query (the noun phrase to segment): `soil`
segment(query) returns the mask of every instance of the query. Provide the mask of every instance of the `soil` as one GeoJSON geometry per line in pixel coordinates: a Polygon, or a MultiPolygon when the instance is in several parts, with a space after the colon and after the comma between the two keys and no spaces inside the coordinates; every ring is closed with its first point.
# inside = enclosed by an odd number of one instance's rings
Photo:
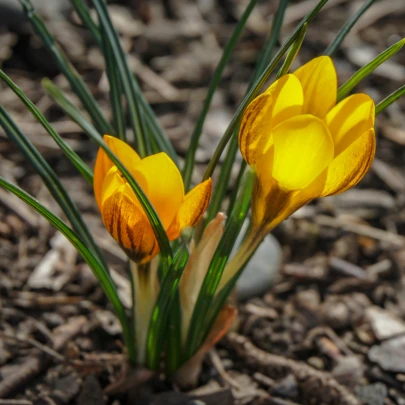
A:
{"type": "MultiPolygon", "coordinates": [[[[189,405],[193,404],[256,405],[330,404],[405,405],[405,99],[401,99],[377,118],[378,148],[374,165],[358,187],[338,196],[313,202],[280,226],[273,232],[283,246],[284,262],[276,283],[265,295],[239,304],[239,326],[207,355],[198,387],[184,392],[162,376],[128,368],[118,323],[90,270],[60,234],[19,201],[0,189],[0,405],[98,405],[102,404],[189,405]]],[[[146,95],[180,155],[184,157],[190,135],[221,51],[247,2],[243,0],[202,1],[135,1],[111,4],[111,14],[146,95]]],[[[56,129],[90,165],[97,149],[43,92],[40,80],[47,75],[69,92],[67,83],[27,25],[0,26],[0,63],[10,76],[48,117],[56,129]]],[[[204,137],[197,155],[195,181],[199,180],[212,152],[243,96],[258,53],[266,37],[277,2],[260,2],[251,18],[223,78],[204,130],[204,137]]],[[[90,188],[6,86],[0,82],[2,103],[54,168],[79,207],[114,270],[123,294],[128,287],[123,271],[125,256],[104,230],[90,188]]],[[[359,21],[334,59],[342,84],[354,71],[405,35],[403,0],[378,1],[359,21]]],[[[94,42],[71,12],[62,20],[48,16],[49,26],[108,115],[108,92],[102,59],[94,42]]],[[[320,54],[362,1],[332,0],[311,25],[295,66],[299,65],[320,54]]],[[[35,196],[55,212],[60,212],[38,177],[15,146],[0,132],[0,173],[35,196]]],[[[370,95],[378,102],[405,82],[405,52],[398,54],[355,89],[370,95]]],[[[292,1],[281,33],[285,39],[315,1],[292,1]]]]}

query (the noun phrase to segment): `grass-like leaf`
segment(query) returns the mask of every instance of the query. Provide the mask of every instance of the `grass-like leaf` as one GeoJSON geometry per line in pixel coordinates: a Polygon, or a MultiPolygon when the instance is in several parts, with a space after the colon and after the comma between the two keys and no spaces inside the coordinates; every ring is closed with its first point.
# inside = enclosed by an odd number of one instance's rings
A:
{"type": "Polygon", "coordinates": [[[199,144],[199,140],[201,136],[204,123],[207,115],[215,92],[218,86],[227,63],[236,44],[246,24],[247,20],[254,8],[258,0],[250,0],[250,1],[235,28],[228,42],[225,47],[220,60],[216,68],[210,83],[206,97],[203,106],[202,110],[199,116],[194,130],[191,136],[188,150],[183,171],[183,177],[186,191],[190,188],[191,180],[195,162],[195,155],[199,144]]]}
{"type": "MultiPolygon", "coordinates": [[[[134,75],[132,73],[130,79],[135,90],[137,99],[141,108],[141,114],[145,121],[145,135],[150,139],[152,152],[157,153],[162,151],[168,154],[178,166],[178,156],[159,123],[156,116],[148,102],[146,100],[134,75]]],[[[104,52],[103,41],[99,27],[93,20],[87,7],[82,2],[82,0],[70,0],[84,25],[89,29],[101,50],[104,52]]]]}
{"type": "Polygon", "coordinates": [[[275,47],[279,41],[280,33],[284,19],[285,14],[287,7],[289,3],[289,0],[280,0],[276,13],[273,20],[271,29],[269,37],[260,55],[249,87],[251,87],[265,69],[268,64],[271,60],[275,47]]]}
{"type": "Polygon", "coordinates": [[[382,112],[383,111],[394,102],[401,97],[405,95],[405,84],[398,89],[376,105],[376,114],[378,114],[382,112]]]}
{"type": "Polygon", "coordinates": [[[306,34],[307,27],[308,23],[305,23],[302,27],[296,39],[290,49],[284,62],[282,66],[277,74],[276,79],[278,79],[284,75],[288,74],[289,68],[290,70],[291,65],[298,53],[301,47],[306,34]]]}
{"type": "Polygon", "coordinates": [[[238,200],[230,217],[227,222],[224,232],[212,259],[207,273],[205,277],[196,303],[194,308],[187,339],[185,347],[188,358],[192,356],[196,350],[202,343],[206,337],[210,330],[206,328],[206,319],[205,315],[209,312],[225,267],[243,223],[250,205],[251,191],[255,175],[252,171],[247,171],[245,177],[244,183],[240,189],[238,200]]]}
{"type": "Polygon", "coordinates": [[[7,85],[20,99],[34,117],[43,127],[54,140],[67,157],[87,181],[92,185],[93,179],[93,173],[83,161],[61,137],[52,127],[44,116],[33,103],[29,100],[18,86],[0,69],[0,79],[4,81],[7,85]]]}
{"type": "Polygon", "coordinates": [[[110,42],[107,39],[106,35],[102,35],[104,54],[106,67],[106,71],[109,83],[110,102],[113,118],[113,124],[116,134],[121,140],[126,141],[126,132],[125,110],[123,104],[123,92],[121,79],[118,71],[116,68],[115,60],[110,42]]]}
{"type": "Polygon", "coordinates": [[[97,259],[84,241],[60,219],[30,195],[17,186],[10,183],[0,176],[0,186],[14,194],[47,220],[51,224],[66,237],[77,250],[92,270],[113,308],[120,322],[123,329],[123,334],[129,357],[134,364],[135,360],[135,350],[134,341],[128,319],[126,315],[124,307],[119,297],[115,284],[110,275],[101,262],[97,259]]]}
{"type": "Polygon", "coordinates": [[[30,0],[19,0],[27,17],[30,21],[35,31],[41,38],[47,48],[52,54],[59,68],[69,82],[73,90],[77,95],[81,101],[84,107],[92,119],[94,124],[101,133],[114,133],[112,126],[108,123],[96,101],[85,84],[64,53],[58,46],[54,38],[48,30],[40,16],[36,12],[30,0]]]}
{"type": "Polygon", "coordinates": [[[99,47],[102,48],[103,46],[103,41],[98,24],[94,21],[90,13],[89,9],[83,0],[70,0],[71,3],[82,22],[92,34],[99,47]]]}
{"type": "Polygon", "coordinates": [[[161,282],[160,290],[151,318],[147,341],[147,357],[146,366],[153,370],[158,369],[165,339],[167,334],[167,322],[171,309],[172,302],[177,292],[177,288],[188,259],[189,255],[187,247],[182,245],[176,253],[171,266],[161,282]]]}
{"type": "Polygon", "coordinates": [[[367,0],[359,9],[356,13],[351,16],[341,29],[333,41],[326,49],[323,54],[330,56],[333,56],[347,35],[359,19],[371,6],[374,3],[379,0],[367,0]]]}
{"type": "Polygon", "coordinates": [[[251,101],[256,97],[264,83],[265,83],[284,55],[296,39],[305,23],[310,23],[313,19],[327,2],[329,0],[320,0],[316,7],[307,15],[304,18],[298,25],[283,45],[278,51],[272,60],[244,98],[219,143],[210,161],[203,178],[205,180],[212,176],[212,174],[227,144],[231,138],[241,119],[244,111],[251,101]]]}
{"type": "Polygon", "coordinates": [[[351,78],[338,89],[337,102],[341,100],[362,80],[369,75],[379,66],[388,59],[394,55],[403,47],[405,43],[405,39],[402,39],[381,53],[377,57],[357,71],[351,78]]]}
{"type": "Polygon", "coordinates": [[[90,138],[98,144],[102,140],[102,136],[93,125],[80,110],[79,108],[72,103],[61,89],[57,86],[50,80],[50,79],[46,78],[41,81],[43,87],[47,93],[71,119],[79,125],[90,138]]]}
{"type": "Polygon", "coordinates": [[[83,220],[82,216],[54,171],[38,151],[29,139],[23,134],[15,123],[7,113],[5,109],[0,104],[0,124],[11,141],[15,143],[27,159],[34,167],[44,182],[44,183],[72,225],[73,229],[94,253],[107,271],[108,267],[98,246],[94,241],[92,236],[83,220]]]}
{"type": "Polygon", "coordinates": [[[94,6],[97,12],[101,28],[101,34],[103,38],[103,43],[108,44],[113,59],[110,63],[115,64],[121,78],[122,86],[127,102],[127,110],[129,115],[132,128],[136,142],[136,147],[137,151],[142,158],[151,153],[150,141],[145,135],[143,116],[140,113],[140,109],[139,100],[136,95],[136,91],[133,80],[131,78],[132,74],[127,63],[126,56],[123,50],[117,33],[111,21],[106,4],[104,0],[92,0],[94,6]]]}

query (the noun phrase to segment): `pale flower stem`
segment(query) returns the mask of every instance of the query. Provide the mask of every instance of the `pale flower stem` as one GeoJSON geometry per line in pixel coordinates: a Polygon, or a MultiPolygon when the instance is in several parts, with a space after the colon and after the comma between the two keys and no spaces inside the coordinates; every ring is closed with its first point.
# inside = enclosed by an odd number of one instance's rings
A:
{"type": "Polygon", "coordinates": [[[134,303],[134,314],[135,330],[137,353],[137,360],[138,364],[144,364],[146,357],[146,341],[152,312],[154,308],[159,290],[159,283],[157,273],[157,267],[153,261],[144,266],[137,265],[134,261],[130,261],[130,265],[134,287],[135,296],[134,303]]]}
{"type": "Polygon", "coordinates": [[[268,230],[258,226],[253,226],[244,240],[236,253],[232,258],[227,264],[225,268],[219,285],[217,291],[220,291],[228,282],[240,269],[244,267],[247,262],[260,244],[268,232],[268,230]]]}

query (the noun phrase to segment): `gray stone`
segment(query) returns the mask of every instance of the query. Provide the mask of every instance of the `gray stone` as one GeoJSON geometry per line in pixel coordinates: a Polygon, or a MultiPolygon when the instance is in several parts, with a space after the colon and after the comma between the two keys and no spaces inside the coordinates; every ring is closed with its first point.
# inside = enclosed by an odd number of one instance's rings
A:
{"type": "Polygon", "coordinates": [[[376,363],[382,368],[387,371],[392,372],[401,373],[405,373],[405,335],[404,335],[388,340],[384,341],[381,345],[376,345],[372,347],[369,351],[368,356],[371,361],[376,363]]]}
{"type": "MultiPolygon", "coordinates": [[[[238,299],[243,300],[264,294],[272,284],[275,277],[280,270],[282,259],[282,250],[277,240],[273,235],[269,234],[265,238],[249,262],[237,283],[237,295],[238,299]]],[[[238,246],[244,234],[246,227],[243,227],[237,242],[235,246],[238,246]]]]}
{"type": "Polygon", "coordinates": [[[378,383],[368,385],[364,386],[360,386],[355,389],[355,393],[364,405],[385,405],[385,400],[388,394],[387,387],[383,384],[378,382],[378,383]]]}
{"type": "Polygon", "coordinates": [[[368,307],[365,314],[370,323],[372,329],[376,337],[380,340],[385,340],[401,334],[405,333],[405,322],[401,319],[395,316],[390,312],[375,306],[368,307]]]}

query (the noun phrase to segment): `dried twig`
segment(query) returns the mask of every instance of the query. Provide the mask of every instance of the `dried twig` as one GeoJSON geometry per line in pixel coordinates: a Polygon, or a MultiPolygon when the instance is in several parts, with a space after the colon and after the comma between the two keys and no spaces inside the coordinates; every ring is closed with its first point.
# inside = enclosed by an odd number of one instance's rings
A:
{"type": "Polygon", "coordinates": [[[246,338],[241,335],[234,333],[228,335],[227,340],[236,351],[238,356],[242,357],[246,364],[257,371],[271,378],[277,378],[283,375],[292,374],[297,380],[303,397],[320,404],[327,405],[360,405],[360,402],[343,386],[338,383],[329,373],[316,370],[303,363],[299,362],[266,352],[257,348],[246,338]]]}
{"type": "MultiPolygon", "coordinates": [[[[7,398],[20,387],[25,385],[30,380],[46,368],[50,363],[51,356],[40,351],[40,353],[31,357],[21,365],[17,372],[7,377],[0,382],[0,398],[7,398]]],[[[71,317],[67,323],[55,329],[53,334],[54,348],[55,351],[59,351],[82,330],[83,326],[87,323],[87,319],[83,316],[71,317]]]]}

